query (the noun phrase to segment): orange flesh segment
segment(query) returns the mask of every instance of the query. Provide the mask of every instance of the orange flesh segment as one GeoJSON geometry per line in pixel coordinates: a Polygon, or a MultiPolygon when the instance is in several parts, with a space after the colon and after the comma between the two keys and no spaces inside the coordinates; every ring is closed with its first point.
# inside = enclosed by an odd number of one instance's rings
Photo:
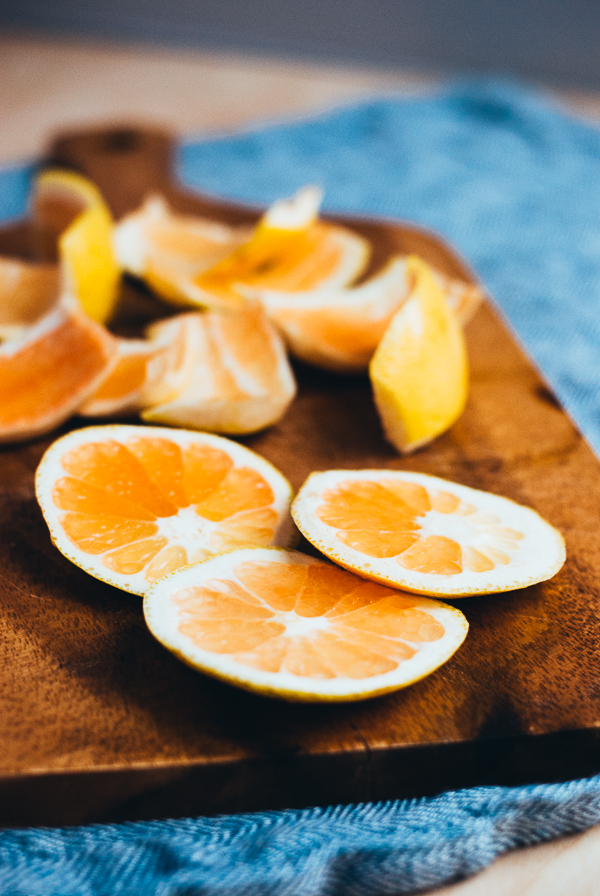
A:
{"type": "Polygon", "coordinates": [[[57,480],[53,489],[53,501],[56,507],[66,512],[61,525],[69,538],[80,550],[90,554],[106,554],[102,562],[112,570],[125,574],[140,572],[147,564],[146,579],[152,581],[190,562],[195,562],[218,550],[225,550],[251,543],[268,544],[273,537],[279,517],[271,505],[275,497],[271,487],[260,474],[248,467],[236,467],[227,452],[211,446],[194,444],[184,448],[167,438],[140,436],[129,438],[125,446],[113,439],[85,444],[68,452],[61,462],[66,475],[57,480]],[[199,527],[204,519],[217,524],[209,538],[207,549],[199,547],[191,555],[179,544],[169,544],[164,535],[157,536],[159,519],[172,516],[194,504],[199,527]]]}
{"type": "Polygon", "coordinates": [[[57,317],[57,325],[40,333],[38,337],[19,345],[6,346],[4,351],[0,348],[0,382],[2,386],[0,404],[0,440],[47,431],[69,417],[88,396],[113,360],[115,351],[113,338],[102,328],[82,314],[76,311],[57,317]]]}
{"type": "Polygon", "coordinates": [[[316,287],[334,273],[339,263],[341,252],[330,227],[317,221],[305,230],[295,231],[285,231],[259,225],[253,239],[210,270],[202,274],[194,281],[194,285],[206,291],[227,296],[235,292],[235,283],[242,283],[253,288],[279,290],[288,292],[309,290],[316,287]]]}
{"type": "Polygon", "coordinates": [[[500,522],[493,515],[477,513],[475,507],[444,491],[429,491],[422,486],[409,482],[360,480],[342,483],[335,488],[325,490],[316,512],[322,522],[337,529],[337,538],[344,544],[360,553],[377,558],[394,558],[401,567],[426,574],[456,575],[467,569],[472,572],[487,572],[510,562],[510,552],[516,549],[524,534],[494,523],[500,522]],[[447,517],[469,522],[476,545],[462,544],[460,535],[454,539],[447,535],[429,534],[423,530],[432,514],[442,514],[447,517]]]}
{"type": "Polygon", "coordinates": [[[172,598],[180,613],[179,630],[201,648],[219,654],[229,654],[240,663],[269,672],[286,671],[297,676],[318,679],[342,677],[361,679],[389,672],[414,655],[420,644],[444,637],[445,627],[429,613],[417,607],[415,598],[371,582],[363,582],[354,575],[322,562],[308,565],[246,561],[233,568],[235,578],[212,580],[205,585],[184,588],[172,598]],[[294,623],[303,619],[312,619],[316,625],[295,636],[294,623]]]}
{"type": "Polygon", "coordinates": [[[145,381],[149,356],[132,355],[120,357],[114,369],[94,395],[94,400],[98,401],[115,400],[127,395],[139,389],[145,381]]]}

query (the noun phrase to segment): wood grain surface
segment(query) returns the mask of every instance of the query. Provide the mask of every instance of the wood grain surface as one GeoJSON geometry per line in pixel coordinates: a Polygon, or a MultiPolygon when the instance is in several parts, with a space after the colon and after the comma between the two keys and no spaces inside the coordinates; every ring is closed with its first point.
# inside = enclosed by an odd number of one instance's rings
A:
{"type": "MultiPolygon", "coordinates": [[[[400,459],[383,439],[366,377],[340,378],[298,365],[299,396],[279,425],[242,441],[277,465],[298,489],[311,470],[372,467],[417,470],[493,491],[534,507],[565,534],[569,561],[553,581],[504,595],[460,600],[471,627],[468,639],[452,660],[428,678],[403,692],[353,705],[289,705],[239,691],[195,673],[158,645],[145,628],[140,599],[102,584],[72,565],[53,547],[34,496],[33,479],[38,460],[56,435],[19,446],[2,446],[0,457],[0,568],[2,676],[0,687],[0,822],[50,824],[243,810],[420,795],[469,784],[559,779],[600,770],[600,671],[597,585],[600,560],[597,543],[600,465],[490,306],[482,307],[467,329],[472,385],[467,410],[451,431],[411,458],[400,459]]],[[[136,206],[149,189],[161,189],[181,210],[207,212],[227,220],[246,220],[255,213],[184,194],[169,183],[171,144],[165,134],[124,129],[78,135],[57,142],[49,155],[90,175],[101,187],[118,216],[136,206]]],[[[356,220],[353,225],[375,241],[378,264],[391,250],[415,249],[453,274],[469,274],[439,242],[406,228],[356,220]]],[[[147,318],[166,312],[151,296],[129,283],[117,330],[133,334],[147,318]]],[[[28,255],[38,243],[26,225],[0,234],[0,251],[28,255]]]]}

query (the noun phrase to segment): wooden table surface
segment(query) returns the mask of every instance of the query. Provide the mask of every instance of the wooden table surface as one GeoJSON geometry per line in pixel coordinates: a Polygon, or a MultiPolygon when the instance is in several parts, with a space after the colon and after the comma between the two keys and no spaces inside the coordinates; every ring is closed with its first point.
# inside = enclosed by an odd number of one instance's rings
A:
{"type": "MultiPolygon", "coordinates": [[[[378,91],[426,92],[436,79],[420,75],[334,66],[316,66],[290,61],[209,53],[182,52],[23,37],[8,36],[0,37],[1,120],[0,165],[38,156],[53,132],[83,125],[124,121],[155,122],[182,134],[226,131],[253,121],[305,113],[378,91]]],[[[596,893],[600,867],[600,828],[582,835],[507,856],[476,878],[435,892],[460,896],[500,896],[506,894],[579,896],[596,893]]],[[[600,119],[600,95],[564,93],[559,98],[579,114],[600,119]]]]}

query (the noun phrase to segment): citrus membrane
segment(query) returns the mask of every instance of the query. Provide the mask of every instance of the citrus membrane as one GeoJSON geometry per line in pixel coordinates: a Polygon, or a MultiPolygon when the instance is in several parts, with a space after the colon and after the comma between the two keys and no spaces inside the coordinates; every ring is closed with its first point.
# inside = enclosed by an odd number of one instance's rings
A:
{"type": "Polygon", "coordinates": [[[144,615],[151,632],[160,642],[190,666],[245,689],[293,701],[343,701],[364,699],[398,689],[420,680],[448,660],[464,640],[469,626],[463,614],[454,607],[372,583],[330,564],[294,551],[269,548],[246,548],[215,556],[201,563],[183,568],[153,584],[144,598],[144,615]]]}
{"type": "Polygon", "coordinates": [[[228,313],[208,312],[185,315],[194,335],[196,347],[189,378],[171,396],[145,410],[141,415],[146,421],[230,434],[244,434],[257,431],[278,421],[288,408],[296,393],[296,386],[281,337],[259,303],[248,302],[240,308],[228,313]]]}

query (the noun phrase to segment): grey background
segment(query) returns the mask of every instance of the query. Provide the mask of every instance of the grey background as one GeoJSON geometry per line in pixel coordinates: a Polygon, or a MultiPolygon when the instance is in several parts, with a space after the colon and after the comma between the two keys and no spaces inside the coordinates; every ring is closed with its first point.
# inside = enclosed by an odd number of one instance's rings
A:
{"type": "Polygon", "coordinates": [[[587,87],[600,87],[600,3],[595,0],[103,0],[0,0],[0,24],[13,28],[213,48],[267,52],[314,59],[344,61],[378,66],[422,68],[442,72],[492,72],[513,74],[557,84],[587,87]]]}

